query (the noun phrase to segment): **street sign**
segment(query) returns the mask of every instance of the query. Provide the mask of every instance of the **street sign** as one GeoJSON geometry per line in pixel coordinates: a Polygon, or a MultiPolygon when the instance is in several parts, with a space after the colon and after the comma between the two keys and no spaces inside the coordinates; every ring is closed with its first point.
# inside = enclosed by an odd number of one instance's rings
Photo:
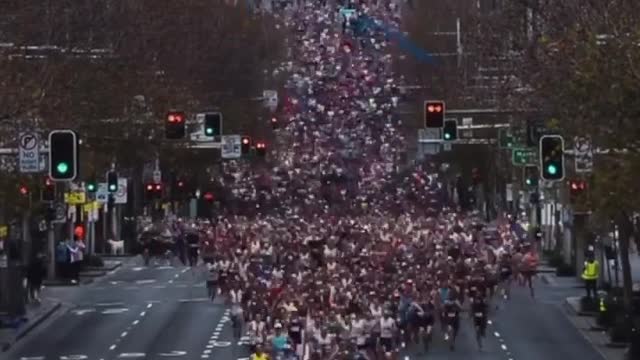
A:
{"type": "Polygon", "coordinates": [[[221,151],[221,157],[224,159],[234,159],[241,158],[242,154],[241,147],[241,135],[223,135],[221,138],[222,142],[221,151]]]}
{"type": "Polygon", "coordinates": [[[118,178],[118,189],[116,193],[114,195],[114,203],[117,204],[126,204],[127,202],[127,195],[128,191],[127,184],[127,178],[118,178]]]}
{"type": "Polygon", "coordinates": [[[72,205],[77,205],[84,204],[86,201],[86,195],[84,191],[75,190],[64,194],[64,199],[65,203],[72,205]]]}
{"type": "Polygon", "coordinates": [[[348,20],[354,17],[355,17],[356,11],[355,9],[341,8],[339,12],[341,16],[348,20]]]}
{"type": "Polygon", "coordinates": [[[536,149],[526,148],[516,148],[512,150],[512,165],[517,166],[536,165],[538,161],[538,154],[536,149]]]}
{"type": "MultiPolygon", "coordinates": [[[[459,135],[463,138],[473,138],[473,130],[469,129],[463,129],[459,135]]],[[[471,117],[466,117],[462,118],[462,125],[465,127],[469,127],[473,126],[473,118],[471,117]]]]}
{"type": "Polygon", "coordinates": [[[593,150],[592,146],[591,139],[587,137],[574,137],[574,145],[575,161],[574,159],[575,169],[576,173],[588,173],[592,172],[593,168],[593,150]]]}
{"type": "Polygon", "coordinates": [[[66,220],[67,212],[64,204],[60,203],[56,203],[53,207],[55,211],[55,219],[51,221],[54,223],[61,223],[66,222],[66,220]]]}
{"type": "Polygon", "coordinates": [[[102,182],[104,183],[98,183],[95,197],[97,202],[103,204],[108,202],[109,196],[108,188],[107,183],[102,182]]]}
{"type": "Polygon", "coordinates": [[[19,168],[21,173],[31,173],[40,171],[39,139],[36,133],[21,133],[19,140],[19,168]]]}
{"type": "Polygon", "coordinates": [[[154,184],[155,183],[160,183],[162,179],[162,175],[161,170],[154,170],[152,176],[154,184]]]}
{"type": "Polygon", "coordinates": [[[276,111],[276,110],[278,106],[278,92],[275,90],[264,90],[263,92],[264,106],[266,107],[272,112],[276,111]]]}

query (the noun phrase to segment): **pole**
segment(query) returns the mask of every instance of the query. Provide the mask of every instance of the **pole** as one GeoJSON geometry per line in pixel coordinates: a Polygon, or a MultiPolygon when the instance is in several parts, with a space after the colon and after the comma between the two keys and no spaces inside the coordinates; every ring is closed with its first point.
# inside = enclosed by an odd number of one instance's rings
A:
{"type": "Polygon", "coordinates": [[[47,274],[49,280],[54,280],[56,276],[56,250],[54,225],[53,221],[49,221],[48,224],[47,236],[48,252],[50,254],[48,258],[48,265],[47,274]]]}
{"type": "Polygon", "coordinates": [[[620,269],[618,243],[618,226],[614,224],[613,241],[613,246],[615,258],[614,257],[615,283],[616,287],[619,287],[619,273],[620,269]]]}

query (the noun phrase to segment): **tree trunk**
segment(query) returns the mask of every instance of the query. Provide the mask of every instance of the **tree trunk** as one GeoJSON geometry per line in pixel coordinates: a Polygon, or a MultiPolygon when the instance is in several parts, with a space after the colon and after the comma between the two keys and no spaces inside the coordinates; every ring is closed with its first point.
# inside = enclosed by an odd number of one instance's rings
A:
{"type": "Polygon", "coordinates": [[[623,287],[623,302],[626,314],[631,314],[632,310],[632,277],[629,256],[629,241],[634,232],[634,229],[631,217],[627,213],[626,211],[621,211],[620,218],[618,222],[619,226],[619,234],[618,238],[620,255],[620,261],[622,269],[623,287]]]}

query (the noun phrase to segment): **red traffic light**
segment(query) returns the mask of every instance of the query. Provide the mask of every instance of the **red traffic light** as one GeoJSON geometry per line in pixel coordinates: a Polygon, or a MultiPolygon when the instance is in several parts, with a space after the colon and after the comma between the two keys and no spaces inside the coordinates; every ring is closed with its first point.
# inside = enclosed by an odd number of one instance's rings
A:
{"type": "Polygon", "coordinates": [[[203,196],[204,199],[208,201],[212,201],[214,200],[214,196],[213,193],[210,192],[206,192],[203,196]]]}
{"type": "Polygon", "coordinates": [[[256,148],[259,149],[264,149],[266,148],[266,144],[263,142],[259,142],[256,144],[256,148]]]}
{"type": "Polygon", "coordinates": [[[585,190],[587,186],[585,181],[571,181],[570,184],[570,189],[573,191],[580,191],[585,190]]]}
{"type": "Polygon", "coordinates": [[[167,121],[171,123],[180,123],[184,121],[184,114],[179,112],[172,112],[167,114],[167,121]]]}
{"type": "Polygon", "coordinates": [[[276,117],[272,117],[271,120],[272,123],[277,123],[278,121],[276,117]]]}
{"type": "Polygon", "coordinates": [[[82,225],[76,225],[74,229],[74,235],[78,238],[76,239],[82,240],[84,239],[85,231],[84,226],[82,225]]]}
{"type": "Polygon", "coordinates": [[[26,195],[30,192],[29,191],[28,187],[24,186],[20,186],[19,190],[20,194],[25,195],[26,195]]]}
{"type": "Polygon", "coordinates": [[[243,139],[242,137],[242,144],[247,145],[251,144],[250,143],[250,139],[248,137],[244,137],[243,139]]]}
{"type": "Polygon", "coordinates": [[[155,190],[157,191],[161,191],[162,189],[162,185],[160,184],[156,184],[155,186],[155,190]]]}
{"type": "Polygon", "coordinates": [[[51,179],[47,178],[45,180],[45,186],[49,187],[52,186],[53,186],[53,181],[52,183],[51,179]]]}
{"type": "Polygon", "coordinates": [[[438,113],[442,112],[443,108],[441,105],[435,105],[431,104],[427,106],[427,111],[431,113],[438,113]]]}
{"type": "Polygon", "coordinates": [[[148,191],[152,191],[154,187],[153,184],[147,184],[146,186],[146,190],[148,191]]]}

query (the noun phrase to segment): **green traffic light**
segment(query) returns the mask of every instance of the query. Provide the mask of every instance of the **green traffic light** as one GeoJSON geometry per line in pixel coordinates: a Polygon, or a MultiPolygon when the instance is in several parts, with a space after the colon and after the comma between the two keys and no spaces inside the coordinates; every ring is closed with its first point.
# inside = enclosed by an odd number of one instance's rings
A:
{"type": "Polygon", "coordinates": [[[116,186],[115,184],[111,184],[109,187],[110,192],[111,191],[115,191],[116,190],[116,186]]]}
{"type": "Polygon", "coordinates": [[[87,190],[90,191],[94,191],[95,189],[95,185],[93,184],[88,184],[87,186],[87,190]]]}
{"type": "Polygon", "coordinates": [[[205,131],[207,135],[212,135],[213,133],[213,129],[211,128],[206,128],[206,131],[205,131]]]}
{"type": "Polygon", "coordinates": [[[66,174],[69,168],[66,162],[60,162],[56,167],[57,172],[61,174],[66,174]]]}
{"type": "Polygon", "coordinates": [[[530,179],[526,179],[526,184],[528,185],[532,185],[532,180],[530,179]]]}
{"type": "Polygon", "coordinates": [[[555,165],[551,164],[547,166],[547,173],[551,175],[556,175],[558,171],[558,169],[555,165]]]}
{"type": "Polygon", "coordinates": [[[445,132],[444,137],[446,140],[450,140],[451,139],[451,135],[450,133],[446,133],[445,132]]]}

